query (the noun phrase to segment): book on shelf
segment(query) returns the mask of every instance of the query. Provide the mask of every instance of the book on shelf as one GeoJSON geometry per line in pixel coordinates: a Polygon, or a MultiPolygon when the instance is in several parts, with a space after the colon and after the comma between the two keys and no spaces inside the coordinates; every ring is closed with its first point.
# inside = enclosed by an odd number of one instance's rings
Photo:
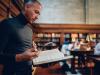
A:
{"type": "Polygon", "coordinates": [[[57,49],[51,49],[53,50],[49,50],[41,51],[39,54],[39,56],[33,59],[33,65],[39,65],[48,63],[57,62],[64,60],[65,60],[73,58],[73,56],[69,55],[71,56],[64,56],[64,54],[57,49]]]}

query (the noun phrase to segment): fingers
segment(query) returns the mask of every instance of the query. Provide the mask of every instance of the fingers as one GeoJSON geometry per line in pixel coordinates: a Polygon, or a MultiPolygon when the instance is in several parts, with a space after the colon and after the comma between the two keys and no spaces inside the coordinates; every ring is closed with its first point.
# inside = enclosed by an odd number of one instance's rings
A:
{"type": "Polygon", "coordinates": [[[38,56],[39,55],[39,51],[36,51],[32,52],[32,54],[33,58],[34,56],[38,56]]]}
{"type": "Polygon", "coordinates": [[[31,49],[27,49],[23,54],[24,60],[31,60],[37,57],[38,57],[39,53],[39,51],[35,51],[34,48],[29,48],[31,49]]]}
{"type": "Polygon", "coordinates": [[[29,50],[33,52],[34,52],[38,51],[36,47],[35,49],[34,47],[29,50]]]}
{"type": "Polygon", "coordinates": [[[32,52],[36,50],[34,48],[30,48],[30,49],[32,52]]]}
{"type": "Polygon", "coordinates": [[[32,52],[32,58],[30,59],[33,59],[37,57],[38,57],[39,53],[37,52],[32,52]]]}
{"type": "Polygon", "coordinates": [[[26,51],[29,52],[32,56],[36,56],[40,53],[39,52],[37,49],[36,52],[34,48],[31,48],[26,51]]]}

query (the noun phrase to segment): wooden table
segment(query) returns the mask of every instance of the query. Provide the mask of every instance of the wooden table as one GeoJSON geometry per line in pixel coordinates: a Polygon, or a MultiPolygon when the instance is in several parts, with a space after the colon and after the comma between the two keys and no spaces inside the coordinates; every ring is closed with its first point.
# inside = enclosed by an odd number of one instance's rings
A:
{"type": "MultiPolygon", "coordinates": [[[[93,50],[87,51],[86,50],[83,51],[83,50],[78,50],[78,51],[71,51],[71,55],[73,55],[74,58],[71,60],[71,66],[72,66],[72,68],[74,70],[75,69],[75,57],[77,56],[78,57],[78,61],[80,65],[81,63],[84,63],[85,64],[85,62],[87,59],[84,59],[87,58],[88,55],[93,54],[94,52],[93,50]],[[82,60],[81,60],[82,62],[81,63],[79,62],[80,60],[79,60],[80,57],[82,57],[82,60]],[[82,61],[83,60],[83,61],[82,61]]],[[[79,66],[79,65],[78,65],[79,66]]]]}
{"type": "Polygon", "coordinates": [[[93,75],[100,75],[100,55],[95,55],[97,56],[93,55],[88,57],[92,60],[93,60],[95,64],[93,72],[93,75]]]}
{"type": "Polygon", "coordinates": [[[100,62],[100,57],[91,57],[91,59],[94,59],[92,60],[96,61],[100,62]]]}

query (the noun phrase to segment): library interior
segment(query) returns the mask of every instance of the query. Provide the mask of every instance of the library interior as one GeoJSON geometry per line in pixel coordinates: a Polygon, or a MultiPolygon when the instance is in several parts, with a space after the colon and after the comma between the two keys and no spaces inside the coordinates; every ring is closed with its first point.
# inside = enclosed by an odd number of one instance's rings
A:
{"type": "Polygon", "coordinates": [[[99,72],[100,66],[100,15],[100,0],[0,0],[0,75],[10,75],[100,75],[100,70],[99,72]],[[26,13],[31,12],[30,7],[33,6],[33,13],[37,14],[38,16],[38,20],[36,16],[36,19],[34,22],[30,23],[26,17],[27,14],[23,13],[23,8],[26,13]],[[28,56],[29,52],[28,51],[34,48],[34,51],[30,52],[36,54],[29,60],[28,56]],[[24,55],[22,59],[18,57],[18,61],[17,59],[17,55],[21,55],[20,54],[24,55]],[[41,11],[35,10],[36,8],[39,9],[39,4],[41,8],[41,11]],[[26,67],[29,67],[29,64],[31,67],[31,69],[27,69],[26,67]],[[22,15],[18,17],[18,16],[21,12],[22,15]],[[26,24],[29,26],[23,25],[21,24],[26,24]],[[28,74],[28,71],[32,73],[28,74]],[[26,19],[23,19],[23,15],[24,17],[26,19]],[[26,52],[26,58],[25,56],[24,58],[25,54],[26,52]],[[31,65],[29,63],[31,60],[31,65]],[[10,69],[11,67],[11,70],[7,70],[10,69]],[[37,5],[38,7],[35,6],[37,5]],[[36,53],[33,52],[38,52],[36,53]]]}

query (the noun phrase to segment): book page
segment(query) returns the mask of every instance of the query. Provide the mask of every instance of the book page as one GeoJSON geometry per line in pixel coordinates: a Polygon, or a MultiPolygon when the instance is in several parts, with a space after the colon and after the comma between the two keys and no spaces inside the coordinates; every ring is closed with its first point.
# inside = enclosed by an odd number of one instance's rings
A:
{"type": "Polygon", "coordinates": [[[60,60],[64,59],[64,54],[57,49],[53,49],[51,50],[41,51],[38,57],[33,59],[33,64],[35,65],[36,64],[40,64],[47,63],[60,60]]]}

